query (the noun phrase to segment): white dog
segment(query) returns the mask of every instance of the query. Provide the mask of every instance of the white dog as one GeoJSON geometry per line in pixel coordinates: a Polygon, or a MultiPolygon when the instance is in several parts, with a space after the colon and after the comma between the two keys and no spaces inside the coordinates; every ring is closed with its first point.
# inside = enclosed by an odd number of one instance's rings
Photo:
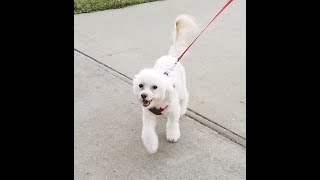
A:
{"type": "Polygon", "coordinates": [[[189,97],[186,85],[185,69],[179,61],[173,69],[172,68],[177,61],[178,56],[185,50],[191,41],[190,41],[197,29],[197,27],[192,17],[187,15],[181,15],[177,17],[173,34],[173,43],[169,50],[168,55],[160,57],[156,62],[153,68],[143,69],[134,77],[133,84],[133,91],[138,100],[142,105],[143,115],[142,119],[143,123],[142,134],[142,139],[146,148],[149,153],[156,153],[158,146],[158,138],[155,129],[157,121],[157,116],[162,115],[167,118],[166,131],[166,137],[169,142],[176,142],[180,137],[179,118],[186,113],[189,97]]]}

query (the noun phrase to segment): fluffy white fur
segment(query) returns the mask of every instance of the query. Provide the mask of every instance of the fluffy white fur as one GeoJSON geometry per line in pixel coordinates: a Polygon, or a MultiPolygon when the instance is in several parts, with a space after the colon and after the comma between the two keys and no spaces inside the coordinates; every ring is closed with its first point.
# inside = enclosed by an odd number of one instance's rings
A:
{"type": "Polygon", "coordinates": [[[176,142],[180,137],[179,118],[186,113],[189,97],[186,85],[185,69],[179,61],[172,71],[168,70],[172,68],[178,57],[189,44],[197,29],[197,27],[192,17],[187,15],[181,15],[177,17],[173,34],[173,43],[169,50],[168,55],[163,56],[158,59],[153,67],[141,70],[135,77],[133,81],[133,90],[134,94],[142,106],[143,114],[142,120],[143,124],[142,131],[142,140],[146,148],[149,153],[156,153],[158,146],[158,137],[155,131],[158,115],[153,114],[149,109],[153,107],[164,108],[167,104],[168,106],[161,114],[167,118],[166,131],[166,139],[171,142],[176,142]],[[167,71],[170,72],[168,76],[163,73],[167,71]]]}

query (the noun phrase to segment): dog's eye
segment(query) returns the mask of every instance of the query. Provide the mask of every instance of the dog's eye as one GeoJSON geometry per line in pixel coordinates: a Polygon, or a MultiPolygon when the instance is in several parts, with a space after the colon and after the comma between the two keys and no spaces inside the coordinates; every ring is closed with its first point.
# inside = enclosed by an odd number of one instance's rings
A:
{"type": "Polygon", "coordinates": [[[152,85],[152,89],[157,89],[157,86],[154,85],[153,87],[152,85]]]}
{"type": "Polygon", "coordinates": [[[139,87],[142,88],[143,88],[143,84],[139,84],[139,87]]]}

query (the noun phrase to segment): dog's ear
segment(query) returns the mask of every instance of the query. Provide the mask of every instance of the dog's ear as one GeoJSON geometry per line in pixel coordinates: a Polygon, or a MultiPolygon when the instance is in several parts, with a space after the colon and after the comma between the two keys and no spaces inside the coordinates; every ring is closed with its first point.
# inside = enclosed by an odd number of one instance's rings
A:
{"type": "Polygon", "coordinates": [[[134,94],[137,90],[137,88],[138,84],[137,86],[139,76],[137,75],[135,75],[133,79],[132,86],[132,87],[134,94]]]}
{"type": "Polygon", "coordinates": [[[170,103],[175,95],[175,93],[173,85],[170,83],[168,83],[166,89],[165,94],[165,98],[169,100],[170,103]]]}
{"type": "Polygon", "coordinates": [[[140,77],[140,75],[141,71],[133,77],[132,84],[133,86],[137,85],[138,81],[138,80],[140,77]]]}
{"type": "Polygon", "coordinates": [[[132,85],[134,86],[137,82],[137,75],[135,75],[132,81],[132,85]]]}

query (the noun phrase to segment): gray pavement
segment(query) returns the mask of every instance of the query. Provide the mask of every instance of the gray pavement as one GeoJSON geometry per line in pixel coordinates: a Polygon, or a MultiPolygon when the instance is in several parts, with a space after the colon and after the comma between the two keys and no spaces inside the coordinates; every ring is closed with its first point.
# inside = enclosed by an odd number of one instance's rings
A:
{"type": "MultiPolygon", "coordinates": [[[[97,59],[103,63],[124,74],[131,77],[144,67],[152,66],[157,58],[167,53],[169,48],[174,21],[178,14],[185,13],[193,15],[199,23],[201,29],[210,19],[227,2],[218,0],[203,0],[199,1],[189,0],[166,0],[134,6],[122,9],[112,10],[74,16],[75,49],[79,50],[97,59]]],[[[245,48],[246,44],[245,37],[245,22],[246,0],[242,1],[235,1],[226,9],[189,50],[189,54],[182,59],[187,73],[187,85],[190,95],[190,101],[189,108],[214,123],[207,123],[208,126],[222,127],[230,131],[230,136],[236,135],[242,137],[242,141],[245,141],[246,133],[246,86],[245,81],[246,75],[245,48]]],[[[109,109],[107,103],[103,110],[109,109]]],[[[107,97],[101,96],[101,100],[107,97]]],[[[133,95],[128,93],[128,97],[133,95]]]]}
{"type": "Polygon", "coordinates": [[[226,179],[246,179],[246,166],[245,157],[246,151],[244,147],[232,141],[209,128],[186,116],[181,118],[181,139],[176,143],[171,143],[166,141],[165,130],[165,120],[160,120],[157,127],[157,131],[159,138],[159,147],[157,153],[149,155],[145,149],[140,138],[142,125],[141,116],[141,109],[132,95],[132,88],[129,81],[124,79],[116,72],[75,51],[74,55],[75,83],[74,100],[75,98],[75,120],[74,125],[75,131],[74,138],[74,179],[79,180],[130,179],[226,179]]]}

